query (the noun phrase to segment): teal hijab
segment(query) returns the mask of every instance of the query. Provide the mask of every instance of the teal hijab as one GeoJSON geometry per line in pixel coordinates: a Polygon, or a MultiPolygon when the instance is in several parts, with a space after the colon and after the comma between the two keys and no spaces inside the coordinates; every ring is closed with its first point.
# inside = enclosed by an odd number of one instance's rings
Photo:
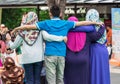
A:
{"type": "MultiPolygon", "coordinates": [[[[98,11],[94,9],[90,9],[90,11],[89,9],[86,15],[86,21],[91,21],[98,22],[102,22],[100,20],[98,11]]],[[[103,44],[106,42],[106,31],[105,31],[101,38],[97,41],[98,43],[103,44]]],[[[97,26],[96,24],[95,28],[97,32],[98,31],[100,27],[101,26],[97,26]]]]}

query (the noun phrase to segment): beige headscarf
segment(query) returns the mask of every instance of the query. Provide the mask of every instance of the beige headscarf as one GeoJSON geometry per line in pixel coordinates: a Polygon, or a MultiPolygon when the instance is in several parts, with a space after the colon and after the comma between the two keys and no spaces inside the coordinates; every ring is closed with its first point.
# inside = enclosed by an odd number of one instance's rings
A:
{"type": "MultiPolygon", "coordinates": [[[[36,41],[40,32],[39,30],[30,30],[28,31],[19,31],[19,34],[24,40],[28,45],[32,46],[36,41]]],[[[25,21],[26,21],[23,25],[27,24],[28,25],[32,25],[36,23],[37,21],[38,23],[38,18],[36,13],[34,12],[28,12],[27,17],[26,15],[25,21]]]]}

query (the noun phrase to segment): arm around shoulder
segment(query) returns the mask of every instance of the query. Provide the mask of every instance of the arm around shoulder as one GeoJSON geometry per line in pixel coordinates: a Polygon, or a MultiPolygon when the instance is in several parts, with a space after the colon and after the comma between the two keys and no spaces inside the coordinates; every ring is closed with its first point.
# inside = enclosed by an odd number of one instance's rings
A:
{"type": "Polygon", "coordinates": [[[99,40],[101,38],[105,31],[105,26],[101,26],[98,31],[93,32],[89,34],[89,38],[90,37],[92,42],[99,40]]]}
{"type": "Polygon", "coordinates": [[[17,30],[26,30],[37,29],[36,25],[22,25],[24,26],[20,26],[15,29],[17,30]]]}
{"type": "Polygon", "coordinates": [[[56,41],[60,42],[65,40],[65,36],[59,36],[50,34],[43,30],[41,32],[44,40],[51,42],[52,41],[56,41]]]}
{"type": "Polygon", "coordinates": [[[90,25],[102,25],[104,23],[98,22],[86,21],[78,21],[80,22],[76,22],[75,26],[79,26],[90,25]]]}
{"type": "Polygon", "coordinates": [[[36,25],[24,25],[22,26],[17,27],[11,32],[13,33],[17,32],[19,30],[28,30],[37,29],[36,25]]]}

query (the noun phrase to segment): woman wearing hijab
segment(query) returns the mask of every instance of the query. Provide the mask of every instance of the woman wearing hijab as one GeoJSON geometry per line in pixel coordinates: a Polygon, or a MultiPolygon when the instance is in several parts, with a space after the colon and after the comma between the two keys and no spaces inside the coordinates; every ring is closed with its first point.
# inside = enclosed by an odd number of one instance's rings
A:
{"type": "MultiPolygon", "coordinates": [[[[103,35],[104,31],[105,28],[102,25],[98,32],[95,32],[97,31],[91,32],[90,31],[89,29],[94,29],[94,25],[90,25],[88,26],[83,26],[77,27],[73,30],[71,30],[68,34],[67,49],[65,63],[64,80],[65,84],[89,84],[90,82],[90,77],[89,79],[90,73],[90,53],[89,55],[90,48],[89,48],[92,41],[96,41],[103,35]],[[91,33],[84,33],[86,32],[84,31],[89,32],[91,33]],[[79,32],[79,31],[83,31],[84,32],[79,32]]],[[[67,20],[78,21],[78,19],[77,18],[72,16],[67,20]]]]}
{"type": "MultiPolygon", "coordinates": [[[[9,49],[15,49],[21,45],[22,54],[19,58],[19,63],[22,64],[25,70],[25,76],[26,84],[40,84],[40,75],[43,63],[44,56],[43,45],[42,35],[41,35],[40,31],[36,30],[33,30],[29,31],[19,31],[19,33],[16,38],[13,44],[13,45],[8,46],[11,48],[9,49]]],[[[25,20],[26,22],[22,25],[26,24],[28,25],[33,24],[38,21],[38,17],[37,17],[36,13],[33,12],[29,12],[26,17],[25,20]]]]}
{"type": "MultiPolygon", "coordinates": [[[[25,70],[25,74],[26,84],[41,84],[40,82],[40,78],[41,70],[43,65],[44,55],[44,51],[43,47],[44,49],[43,42],[43,38],[45,39],[48,39],[46,40],[51,41],[52,37],[52,35],[49,35],[48,37],[48,33],[44,31],[40,32],[42,31],[36,30],[31,30],[29,31],[19,31],[19,33],[16,38],[13,45],[10,46],[11,49],[14,49],[20,46],[21,44],[22,55],[19,59],[20,64],[22,64],[25,70]],[[42,35],[43,37],[42,39],[42,35]]],[[[37,14],[33,12],[28,12],[28,13],[25,19],[26,23],[22,24],[25,25],[23,24],[31,25],[37,22],[38,20],[37,14]]],[[[53,42],[55,40],[59,40],[55,38],[53,34],[54,39],[53,38],[53,42]]],[[[64,37],[61,36],[62,41],[64,37]]]]}
{"type": "MultiPolygon", "coordinates": [[[[95,42],[93,43],[92,43],[90,51],[91,53],[91,58],[90,56],[91,61],[90,61],[91,63],[91,67],[90,65],[91,69],[91,78],[90,76],[91,80],[91,84],[110,84],[110,78],[109,63],[109,57],[107,49],[105,45],[106,41],[106,31],[105,31],[101,38],[95,42]]],[[[86,16],[86,20],[89,21],[100,22],[99,15],[98,11],[94,9],[90,9],[87,13],[86,16]]],[[[95,26],[96,31],[98,31],[100,27],[99,26],[95,26]]]]}
{"type": "MultiPolygon", "coordinates": [[[[10,57],[6,57],[4,60],[3,68],[0,68],[0,76],[2,80],[3,84],[23,84],[24,73],[24,69],[15,65],[15,61],[10,57]]],[[[1,83],[0,82],[0,84],[1,84],[1,83]]]]}

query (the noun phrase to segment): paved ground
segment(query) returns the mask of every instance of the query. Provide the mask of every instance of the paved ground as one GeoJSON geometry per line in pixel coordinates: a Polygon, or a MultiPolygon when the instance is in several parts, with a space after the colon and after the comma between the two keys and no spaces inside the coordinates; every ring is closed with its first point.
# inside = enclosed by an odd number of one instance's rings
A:
{"type": "Polygon", "coordinates": [[[120,67],[112,66],[110,66],[111,78],[111,84],[120,84],[120,67]]]}

